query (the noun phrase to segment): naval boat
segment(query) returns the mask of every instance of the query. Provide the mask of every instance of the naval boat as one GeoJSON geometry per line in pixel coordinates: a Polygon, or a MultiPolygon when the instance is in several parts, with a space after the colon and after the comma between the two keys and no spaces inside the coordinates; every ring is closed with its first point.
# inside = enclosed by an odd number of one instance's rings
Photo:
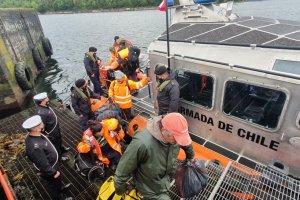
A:
{"type": "MultiPolygon", "coordinates": [[[[190,199],[228,200],[235,199],[261,200],[270,199],[285,199],[296,200],[300,199],[300,157],[298,153],[300,149],[300,112],[298,100],[300,95],[297,90],[300,83],[300,22],[252,17],[241,17],[231,12],[232,3],[218,5],[212,4],[203,5],[181,0],[179,5],[176,9],[169,31],[170,52],[168,57],[167,46],[167,34],[163,33],[151,43],[148,49],[150,74],[152,81],[152,90],[146,87],[133,96],[134,111],[151,120],[151,116],[156,114],[153,105],[153,101],[156,97],[156,87],[154,71],[157,64],[167,64],[170,58],[170,67],[180,85],[180,106],[178,111],[185,116],[188,122],[196,157],[205,160],[208,176],[207,187],[196,196],[190,199]]],[[[32,164],[23,154],[16,159],[6,163],[7,172],[13,179],[12,186],[19,199],[50,199],[47,191],[40,181],[32,164]]],[[[71,182],[73,186],[68,193],[76,199],[96,199],[99,189],[98,185],[92,184],[75,170],[73,165],[69,163],[61,167],[64,182],[71,182]]],[[[56,106],[55,110],[62,125],[62,129],[64,142],[73,148],[68,154],[71,159],[77,153],[74,147],[81,139],[81,132],[75,115],[69,111],[56,106]]],[[[26,117],[30,116],[36,111],[32,108],[23,112],[0,121],[0,132],[12,134],[24,131],[20,126],[26,117]]],[[[173,181],[169,194],[172,200],[177,200],[181,199],[173,181]]],[[[139,122],[133,120],[128,127],[129,132],[139,122]]],[[[2,184],[5,191],[9,193],[11,187],[6,184],[2,184]]],[[[1,183],[5,181],[2,175],[5,170],[0,170],[1,183]]],[[[184,159],[184,153],[180,152],[179,159],[184,159]]],[[[17,199],[8,195],[8,199],[17,199]]]]}

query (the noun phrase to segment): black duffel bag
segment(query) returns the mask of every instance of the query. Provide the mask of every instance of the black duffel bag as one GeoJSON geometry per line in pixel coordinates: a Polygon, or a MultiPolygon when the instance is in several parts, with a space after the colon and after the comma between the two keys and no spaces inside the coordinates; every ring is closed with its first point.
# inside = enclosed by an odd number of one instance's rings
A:
{"type": "Polygon", "coordinates": [[[190,198],[196,195],[197,195],[206,187],[207,183],[208,176],[207,171],[204,164],[204,161],[197,159],[195,159],[191,161],[185,161],[181,163],[177,166],[175,179],[175,183],[180,196],[183,198],[190,198]]]}

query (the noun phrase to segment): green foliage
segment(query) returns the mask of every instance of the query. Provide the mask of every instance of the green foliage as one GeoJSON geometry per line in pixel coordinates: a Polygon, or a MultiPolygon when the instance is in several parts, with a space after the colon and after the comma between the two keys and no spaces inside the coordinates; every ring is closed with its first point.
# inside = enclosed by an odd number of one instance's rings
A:
{"type": "Polygon", "coordinates": [[[147,7],[154,6],[158,6],[162,0],[0,0],[0,7],[5,8],[19,7],[28,8],[32,8],[42,13],[49,11],[68,11],[84,10],[101,9],[124,8],[147,7]]]}

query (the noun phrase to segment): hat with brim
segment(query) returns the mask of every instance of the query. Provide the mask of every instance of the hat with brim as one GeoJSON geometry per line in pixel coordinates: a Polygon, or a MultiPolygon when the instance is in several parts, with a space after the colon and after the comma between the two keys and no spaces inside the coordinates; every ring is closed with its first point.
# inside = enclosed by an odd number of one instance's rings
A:
{"type": "Polygon", "coordinates": [[[35,127],[41,124],[42,122],[42,120],[40,116],[38,115],[34,115],[23,122],[22,127],[25,129],[30,129],[35,127]]]}
{"type": "Polygon", "coordinates": [[[41,92],[43,93],[40,93],[34,96],[33,99],[36,101],[42,101],[48,97],[46,92],[41,92]]]}
{"type": "Polygon", "coordinates": [[[181,146],[187,146],[191,144],[192,142],[188,130],[188,124],[186,120],[181,114],[177,113],[170,113],[163,117],[162,121],[162,126],[172,134],[176,142],[181,146]]]}

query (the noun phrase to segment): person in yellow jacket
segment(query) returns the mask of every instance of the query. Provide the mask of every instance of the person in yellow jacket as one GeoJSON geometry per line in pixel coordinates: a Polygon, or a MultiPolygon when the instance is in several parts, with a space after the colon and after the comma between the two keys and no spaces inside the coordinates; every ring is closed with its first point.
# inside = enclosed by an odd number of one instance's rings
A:
{"type": "Polygon", "coordinates": [[[115,79],[117,80],[112,81],[109,88],[109,97],[110,97],[120,106],[122,113],[123,117],[127,120],[131,120],[134,116],[133,116],[131,111],[132,105],[132,100],[131,91],[139,89],[143,87],[148,84],[148,79],[147,77],[143,77],[141,81],[136,82],[131,80],[128,80],[125,74],[118,70],[116,71],[115,72],[115,79]]]}

